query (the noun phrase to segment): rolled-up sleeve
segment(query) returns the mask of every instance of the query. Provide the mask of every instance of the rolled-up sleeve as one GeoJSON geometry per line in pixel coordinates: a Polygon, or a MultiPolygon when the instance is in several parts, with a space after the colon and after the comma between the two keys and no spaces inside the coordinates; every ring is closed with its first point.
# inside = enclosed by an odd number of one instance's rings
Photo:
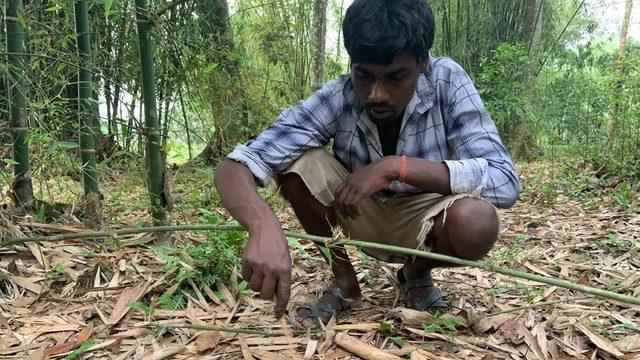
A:
{"type": "Polygon", "coordinates": [[[226,157],[243,164],[249,169],[254,176],[259,186],[264,186],[270,182],[274,175],[286,168],[308,150],[326,145],[335,134],[335,123],[343,105],[342,91],[344,87],[345,79],[341,78],[328,83],[305,100],[283,111],[272,125],[266,129],[254,139],[237,147],[226,157]]]}
{"type": "Polygon", "coordinates": [[[466,72],[460,68],[452,73],[448,96],[449,102],[447,125],[447,137],[455,159],[444,161],[449,168],[451,192],[456,193],[474,193],[486,199],[499,208],[509,208],[516,202],[520,192],[520,183],[511,158],[499,135],[496,127],[485,107],[472,81],[466,72]]]}

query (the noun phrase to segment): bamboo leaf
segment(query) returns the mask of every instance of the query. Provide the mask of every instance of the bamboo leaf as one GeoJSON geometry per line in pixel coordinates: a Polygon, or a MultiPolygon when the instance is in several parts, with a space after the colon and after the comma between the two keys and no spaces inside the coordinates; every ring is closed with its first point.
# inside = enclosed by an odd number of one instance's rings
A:
{"type": "Polygon", "coordinates": [[[110,11],[112,7],[113,3],[113,0],[104,0],[104,5],[105,17],[109,17],[110,11]]]}

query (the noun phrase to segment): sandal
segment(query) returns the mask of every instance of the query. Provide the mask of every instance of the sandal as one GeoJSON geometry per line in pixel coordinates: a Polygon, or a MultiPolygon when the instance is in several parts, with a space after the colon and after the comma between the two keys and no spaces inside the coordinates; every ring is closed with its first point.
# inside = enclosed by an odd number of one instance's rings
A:
{"type": "Polygon", "coordinates": [[[317,302],[310,304],[304,304],[296,307],[290,317],[293,324],[305,328],[311,328],[319,326],[319,322],[326,324],[330,321],[333,316],[337,317],[342,315],[351,309],[351,305],[354,301],[345,298],[341,289],[337,287],[330,287],[323,292],[323,294],[317,302]]]}
{"type": "Polygon", "coordinates": [[[410,280],[407,279],[404,273],[404,268],[400,268],[397,273],[397,276],[400,288],[404,296],[407,307],[420,311],[445,311],[450,307],[444,299],[438,287],[435,287],[429,271],[428,275],[420,279],[410,280]]]}

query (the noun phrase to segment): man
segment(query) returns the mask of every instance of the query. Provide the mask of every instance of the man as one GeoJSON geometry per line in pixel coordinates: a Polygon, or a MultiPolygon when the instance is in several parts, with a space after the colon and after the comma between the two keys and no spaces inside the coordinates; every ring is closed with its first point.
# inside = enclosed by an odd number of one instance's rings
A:
{"type": "MultiPolygon", "coordinates": [[[[247,144],[238,146],[218,168],[215,182],[223,204],[238,221],[248,229],[249,237],[243,257],[243,278],[266,299],[276,298],[276,316],[284,314],[289,298],[291,263],[287,243],[274,213],[255,191],[274,179],[307,233],[329,237],[336,225],[350,238],[421,249],[472,260],[480,259],[490,251],[498,236],[499,224],[496,208],[512,207],[519,194],[519,182],[509,155],[469,76],[451,59],[429,57],[434,38],[434,19],[426,0],[355,0],[348,10],[343,23],[345,45],[351,60],[351,73],[330,82],[307,99],[283,112],[273,125],[247,144]],[[332,141],[331,153],[322,149],[332,141]]],[[[406,305],[417,310],[439,309],[447,305],[431,278],[431,269],[449,264],[378,251],[366,251],[382,261],[405,264],[398,274],[406,305]]],[[[346,309],[361,295],[355,271],[344,248],[332,249],[330,264],[336,281],[316,303],[296,309],[296,315],[301,322],[319,318],[324,321],[346,309]]]]}

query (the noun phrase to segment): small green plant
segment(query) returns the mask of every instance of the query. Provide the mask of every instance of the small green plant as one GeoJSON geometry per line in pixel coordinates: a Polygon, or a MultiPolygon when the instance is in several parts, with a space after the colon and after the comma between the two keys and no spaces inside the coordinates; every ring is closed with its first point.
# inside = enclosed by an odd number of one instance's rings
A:
{"type": "Polygon", "coordinates": [[[386,337],[390,337],[395,334],[395,329],[392,323],[387,321],[381,321],[379,324],[378,331],[380,334],[386,337]]]}
{"type": "Polygon", "coordinates": [[[606,239],[598,240],[596,241],[596,245],[600,248],[606,251],[611,252],[625,252],[630,250],[634,247],[638,247],[638,243],[626,239],[620,238],[618,234],[614,233],[609,233],[606,239]]]}
{"type": "Polygon", "coordinates": [[[528,286],[520,283],[514,283],[516,284],[503,285],[499,285],[488,290],[489,293],[495,296],[506,294],[512,294],[520,297],[528,303],[531,303],[539,296],[543,295],[544,291],[543,287],[528,286]]]}
{"type": "Polygon", "coordinates": [[[157,303],[160,308],[166,310],[176,310],[183,309],[186,304],[186,299],[183,293],[183,290],[178,290],[172,293],[167,292],[161,295],[158,300],[157,303]]]}
{"type": "MultiPolygon", "coordinates": [[[[164,270],[168,272],[173,272],[177,275],[175,281],[180,285],[177,290],[170,294],[166,293],[159,298],[158,305],[164,309],[181,309],[187,303],[183,293],[191,291],[187,284],[190,279],[198,288],[213,287],[218,281],[228,281],[234,267],[239,263],[241,251],[246,237],[243,232],[213,231],[209,235],[206,241],[198,244],[189,244],[177,247],[171,246],[157,246],[152,249],[165,265],[164,270]]],[[[201,222],[220,226],[221,222],[215,213],[201,208],[201,222]]]]}
{"type": "Polygon", "coordinates": [[[53,280],[57,280],[63,278],[65,274],[65,269],[63,264],[57,264],[47,272],[47,279],[53,280]]]}
{"type": "Polygon", "coordinates": [[[633,193],[631,185],[627,181],[623,181],[617,188],[613,196],[614,200],[615,200],[617,205],[623,209],[628,210],[631,206],[632,201],[633,197],[633,193]]]}
{"type": "Polygon", "coordinates": [[[406,341],[404,340],[399,336],[393,336],[389,338],[389,339],[399,347],[402,348],[406,346],[406,341]]]}
{"type": "Polygon", "coordinates": [[[133,310],[137,310],[143,313],[143,314],[148,320],[153,314],[153,307],[141,301],[137,301],[130,304],[129,307],[133,310]]]}
{"type": "Polygon", "coordinates": [[[85,341],[80,345],[80,346],[64,358],[64,360],[77,360],[81,359],[82,354],[86,353],[89,349],[95,345],[95,341],[93,339],[89,339],[85,341]]]}
{"type": "Polygon", "coordinates": [[[458,328],[465,326],[463,319],[443,313],[436,312],[433,317],[433,321],[424,325],[423,330],[428,333],[436,333],[452,337],[456,334],[458,328]]]}

